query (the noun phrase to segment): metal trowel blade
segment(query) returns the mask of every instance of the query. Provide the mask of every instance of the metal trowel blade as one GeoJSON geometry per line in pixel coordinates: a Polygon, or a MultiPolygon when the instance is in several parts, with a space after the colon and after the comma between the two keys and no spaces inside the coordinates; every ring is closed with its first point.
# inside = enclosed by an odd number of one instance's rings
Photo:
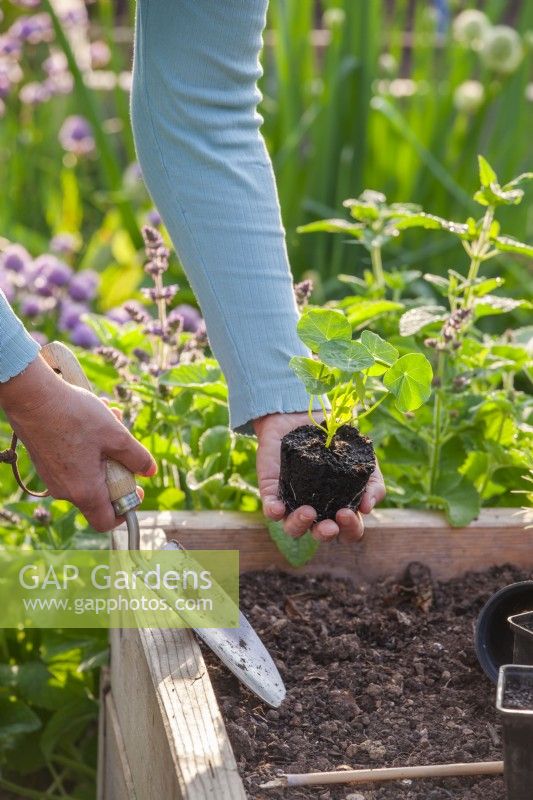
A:
{"type": "MultiPolygon", "coordinates": [[[[254,693],[273,708],[278,708],[285,698],[286,690],[280,674],[269,652],[243,613],[238,611],[239,628],[192,628],[195,632],[235,676],[254,693]]],[[[163,550],[185,550],[177,541],[173,540],[163,546],[163,550]]],[[[223,589],[217,585],[216,590],[227,596],[223,589]]]]}

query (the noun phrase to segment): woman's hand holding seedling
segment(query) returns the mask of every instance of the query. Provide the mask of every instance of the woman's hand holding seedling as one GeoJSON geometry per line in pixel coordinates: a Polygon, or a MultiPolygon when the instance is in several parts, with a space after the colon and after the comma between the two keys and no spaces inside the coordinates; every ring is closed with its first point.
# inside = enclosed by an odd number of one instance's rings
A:
{"type": "Polygon", "coordinates": [[[359,433],[355,425],[391,396],[399,412],[413,412],[430,397],[433,374],[429,361],[420,352],[401,355],[396,348],[371,331],[363,331],[359,340],[353,341],[351,324],[340,310],[312,309],[305,312],[298,324],[298,334],[315,357],[295,357],[289,363],[305,386],[310,398],[308,415],[288,415],[291,419],[260,423],[256,431],[261,436],[263,426],[276,426],[277,438],[273,436],[265,448],[260,447],[258,465],[265,511],[268,517],[280,519],[287,510],[291,512],[285,522],[285,530],[294,536],[302,535],[316,518],[315,535],[322,540],[332,538],[340,532],[345,540],[359,539],[364,529],[357,509],[368,512],[385,494],[382,478],[377,468],[371,440],[359,433]],[[314,415],[315,398],[323,408],[320,417],[314,415]],[[281,454],[276,446],[281,439],[281,454]]]}
{"type": "MultiPolygon", "coordinates": [[[[340,541],[347,542],[357,541],[363,536],[364,524],[360,514],[349,508],[342,509],[337,512],[335,521],[328,519],[314,525],[317,514],[312,506],[305,505],[288,514],[284,503],[278,498],[278,489],[280,466],[280,449],[281,441],[286,434],[309,421],[307,413],[282,413],[269,415],[254,421],[254,428],[258,439],[257,472],[264,513],[267,518],[278,521],[286,517],[284,524],[285,531],[290,535],[296,537],[302,536],[312,525],[312,535],[320,541],[329,541],[338,536],[340,541]]],[[[385,487],[380,469],[377,465],[367,485],[358,510],[363,514],[368,514],[385,496],[385,487]]]]}

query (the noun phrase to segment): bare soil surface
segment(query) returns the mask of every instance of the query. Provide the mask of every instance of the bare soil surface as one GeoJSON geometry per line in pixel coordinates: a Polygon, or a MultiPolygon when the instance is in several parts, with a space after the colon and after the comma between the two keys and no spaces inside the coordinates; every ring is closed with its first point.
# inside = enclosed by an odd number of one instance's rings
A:
{"type": "Polygon", "coordinates": [[[495,777],[394,782],[373,788],[368,785],[321,786],[267,790],[258,786],[281,772],[325,771],[339,769],[493,760],[502,759],[502,734],[495,707],[495,689],[479,668],[473,648],[473,628],[477,614],[490,595],[504,585],[530,577],[510,567],[495,568],[485,573],[473,573],[446,583],[434,583],[426,568],[414,563],[402,580],[355,587],[347,581],[329,577],[289,576],[276,572],[245,574],[241,581],[241,606],[275,658],[287,688],[287,699],[279,710],[269,709],[242,687],[232,675],[206,653],[211,675],[247,791],[256,800],[505,800],[503,779],[495,777]]]}

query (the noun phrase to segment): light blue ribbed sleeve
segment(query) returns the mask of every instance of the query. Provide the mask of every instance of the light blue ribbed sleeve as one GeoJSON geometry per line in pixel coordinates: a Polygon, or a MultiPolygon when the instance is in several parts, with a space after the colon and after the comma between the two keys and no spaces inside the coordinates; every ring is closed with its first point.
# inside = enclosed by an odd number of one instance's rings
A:
{"type": "Polygon", "coordinates": [[[260,131],[262,120],[256,109],[261,96],[256,84],[261,72],[259,58],[268,0],[138,0],[132,98],[132,121],[139,162],[150,193],[161,214],[204,314],[210,342],[228,382],[231,426],[241,432],[251,432],[250,420],[268,413],[306,411],[310,398],[288,365],[291,356],[309,354],[296,335],[297,314],[277,192],[271,162],[260,131]]]}
{"type": "Polygon", "coordinates": [[[0,289],[0,382],[4,382],[21,373],[36,357],[40,349],[39,344],[32,338],[14,312],[8,302],[4,293],[0,289]]]}

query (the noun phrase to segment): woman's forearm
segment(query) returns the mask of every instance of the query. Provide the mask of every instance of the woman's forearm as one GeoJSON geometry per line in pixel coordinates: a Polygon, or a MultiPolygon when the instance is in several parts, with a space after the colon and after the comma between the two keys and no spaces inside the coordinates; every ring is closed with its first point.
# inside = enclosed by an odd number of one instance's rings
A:
{"type": "Polygon", "coordinates": [[[259,53],[266,12],[266,0],[157,0],[138,0],[132,103],[132,118],[139,160],[148,188],[159,209],[204,313],[211,345],[225,373],[230,393],[230,413],[232,428],[251,432],[250,420],[273,412],[306,411],[309,397],[288,366],[290,356],[306,353],[296,334],[297,312],[272,166],[259,128],[262,121],[255,108],[260,97],[256,84],[260,74],[259,53]]]}
{"type": "Polygon", "coordinates": [[[15,314],[2,291],[0,289],[0,383],[4,383],[22,372],[30,363],[34,361],[40,349],[38,343],[31,337],[15,314]]]}

